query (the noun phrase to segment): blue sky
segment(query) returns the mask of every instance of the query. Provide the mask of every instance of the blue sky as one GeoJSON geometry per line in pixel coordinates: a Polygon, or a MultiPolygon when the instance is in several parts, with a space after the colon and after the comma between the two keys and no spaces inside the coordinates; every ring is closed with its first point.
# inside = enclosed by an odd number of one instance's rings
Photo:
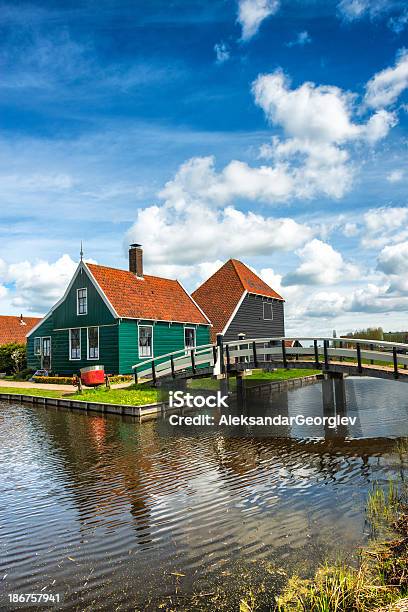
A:
{"type": "Polygon", "coordinates": [[[0,5],[0,176],[2,187],[0,194],[0,305],[2,313],[44,313],[61,294],[77,262],[81,238],[88,258],[102,264],[125,267],[129,240],[144,244],[146,272],[179,278],[191,290],[231,255],[248,263],[287,299],[287,329],[289,333],[344,331],[367,325],[381,325],[386,329],[407,328],[408,292],[407,126],[408,118],[408,10],[403,2],[383,0],[300,1],[280,0],[106,2],[16,2],[0,5]]]}

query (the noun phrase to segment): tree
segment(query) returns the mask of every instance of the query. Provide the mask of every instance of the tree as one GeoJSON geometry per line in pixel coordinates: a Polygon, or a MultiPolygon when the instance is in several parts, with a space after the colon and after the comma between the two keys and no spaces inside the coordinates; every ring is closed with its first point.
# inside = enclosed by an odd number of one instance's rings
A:
{"type": "Polygon", "coordinates": [[[26,368],[26,345],[21,343],[9,343],[0,346],[0,372],[4,372],[7,374],[17,373],[26,368]]]}

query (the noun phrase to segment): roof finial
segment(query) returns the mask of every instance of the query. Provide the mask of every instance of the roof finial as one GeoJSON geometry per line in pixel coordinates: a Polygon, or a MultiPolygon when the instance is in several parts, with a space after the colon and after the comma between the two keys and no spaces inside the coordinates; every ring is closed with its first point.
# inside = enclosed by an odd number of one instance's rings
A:
{"type": "Polygon", "coordinates": [[[82,241],[81,239],[80,255],[80,260],[82,263],[83,257],[83,246],[82,241]]]}

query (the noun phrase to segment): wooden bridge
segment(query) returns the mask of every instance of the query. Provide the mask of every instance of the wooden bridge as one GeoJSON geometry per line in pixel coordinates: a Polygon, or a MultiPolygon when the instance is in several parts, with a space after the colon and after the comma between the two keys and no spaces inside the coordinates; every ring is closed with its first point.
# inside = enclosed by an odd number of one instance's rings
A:
{"type": "Polygon", "coordinates": [[[135,382],[152,380],[154,384],[174,379],[233,375],[240,376],[245,369],[257,369],[270,370],[274,368],[286,368],[319,369],[328,375],[333,377],[342,375],[365,376],[403,381],[408,383],[408,344],[341,337],[337,338],[320,337],[308,338],[292,337],[241,339],[225,342],[220,333],[215,344],[202,345],[192,349],[183,349],[143,361],[133,366],[135,382]],[[301,346],[293,346],[296,342],[301,346]]]}

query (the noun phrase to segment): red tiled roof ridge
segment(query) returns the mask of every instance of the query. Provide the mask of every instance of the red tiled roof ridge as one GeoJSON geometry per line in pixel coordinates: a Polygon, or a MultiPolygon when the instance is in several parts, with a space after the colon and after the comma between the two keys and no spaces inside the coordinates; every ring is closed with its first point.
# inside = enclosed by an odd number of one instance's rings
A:
{"type": "Polygon", "coordinates": [[[264,281],[254,272],[245,264],[239,260],[232,258],[230,260],[235,270],[244,289],[250,293],[254,293],[259,295],[263,295],[284,301],[284,298],[281,296],[264,281]],[[261,284],[265,286],[266,293],[265,294],[260,291],[257,291],[252,288],[248,288],[247,284],[245,282],[242,277],[242,272],[239,268],[239,265],[243,267],[261,283],[261,284]]]}
{"type": "Polygon", "coordinates": [[[189,294],[178,280],[149,275],[139,278],[131,271],[90,263],[85,264],[119,318],[124,318],[167,321],[209,325],[209,321],[189,294]]]}
{"type": "Polygon", "coordinates": [[[158,279],[170,282],[176,282],[180,284],[179,279],[170,279],[170,278],[153,275],[143,274],[143,277],[139,277],[132,272],[128,270],[122,268],[118,268],[111,266],[102,265],[89,262],[84,262],[88,267],[90,266],[94,267],[103,268],[109,270],[113,270],[119,272],[125,273],[132,276],[137,280],[143,281],[145,279],[158,279]]]}

